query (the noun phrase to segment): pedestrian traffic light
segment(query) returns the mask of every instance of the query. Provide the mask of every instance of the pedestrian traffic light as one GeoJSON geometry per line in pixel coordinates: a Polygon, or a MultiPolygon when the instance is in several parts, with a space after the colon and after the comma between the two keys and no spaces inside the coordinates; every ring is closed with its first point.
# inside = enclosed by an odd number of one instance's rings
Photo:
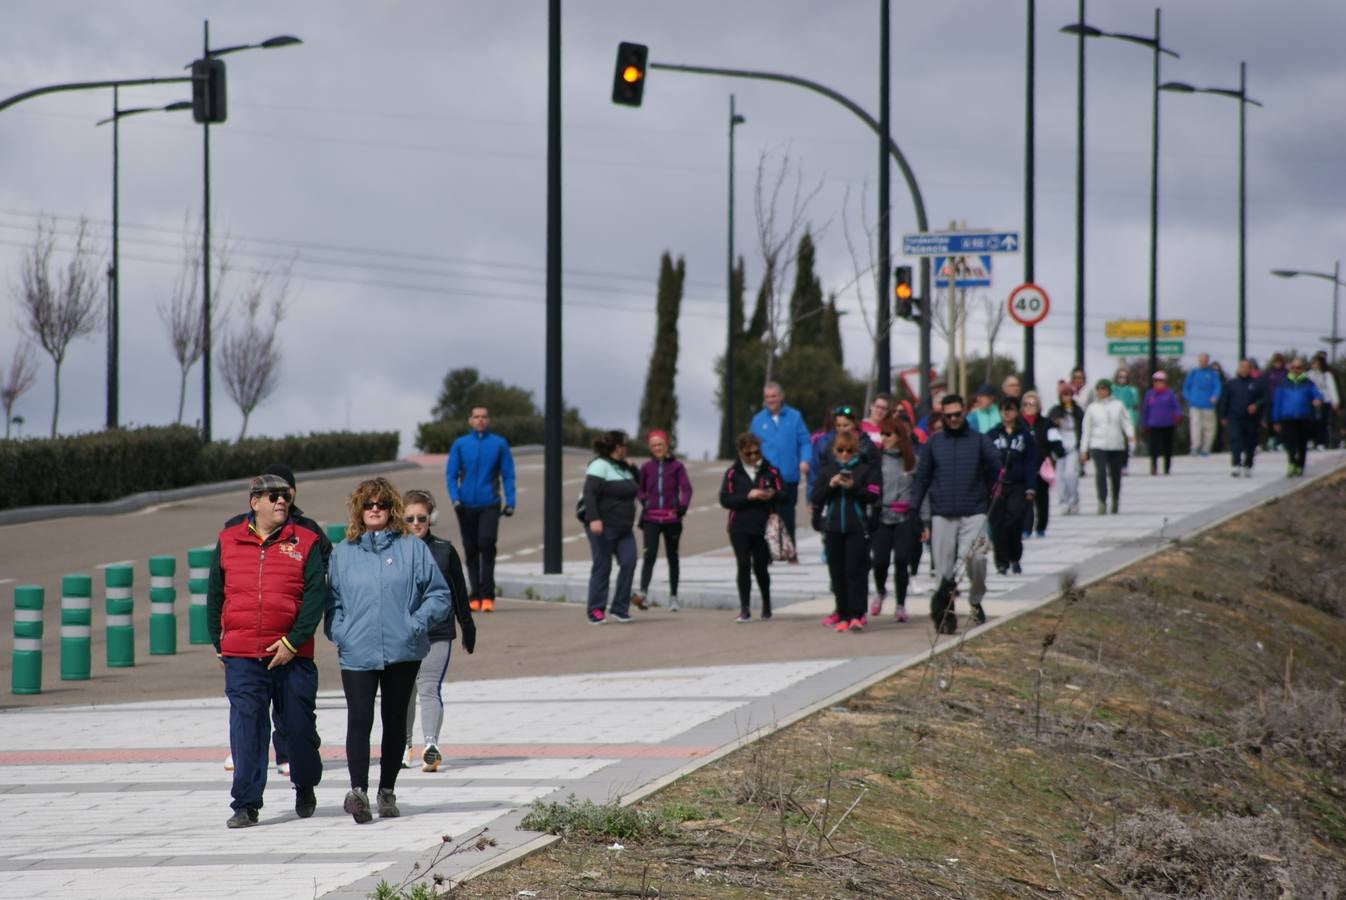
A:
{"type": "Polygon", "coordinates": [[[903,265],[895,267],[894,274],[894,295],[896,302],[896,315],[901,318],[910,320],[914,318],[918,303],[913,299],[912,278],[912,270],[910,266],[903,265]]]}
{"type": "Polygon", "coordinates": [[[201,59],[193,62],[191,67],[192,77],[192,98],[193,118],[198,123],[223,123],[226,119],[227,108],[226,99],[226,77],[224,61],[217,59],[201,59]]]}
{"type": "Polygon", "coordinates": [[[648,49],[647,45],[625,42],[621,42],[618,48],[614,78],[612,101],[618,104],[639,107],[642,101],[648,57],[648,49]]]}

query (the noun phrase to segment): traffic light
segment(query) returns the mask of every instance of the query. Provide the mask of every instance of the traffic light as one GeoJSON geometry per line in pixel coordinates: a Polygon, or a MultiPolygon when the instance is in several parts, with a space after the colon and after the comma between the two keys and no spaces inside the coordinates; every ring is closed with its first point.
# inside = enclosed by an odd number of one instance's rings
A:
{"type": "Polygon", "coordinates": [[[227,112],[225,63],[218,59],[201,59],[193,62],[191,67],[192,77],[192,96],[193,118],[198,123],[221,123],[225,121],[227,112]]]}
{"type": "Polygon", "coordinates": [[[648,54],[647,45],[625,42],[621,42],[618,48],[613,86],[612,101],[617,104],[639,107],[641,105],[646,74],[648,54]]]}
{"type": "Polygon", "coordinates": [[[895,267],[894,274],[895,281],[893,290],[896,303],[896,315],[900,318],[909,320],[914,318],[918,308],[918,301],[913,300],[912,277],[912,270],[910,266],[903,265],[895,267]]]}

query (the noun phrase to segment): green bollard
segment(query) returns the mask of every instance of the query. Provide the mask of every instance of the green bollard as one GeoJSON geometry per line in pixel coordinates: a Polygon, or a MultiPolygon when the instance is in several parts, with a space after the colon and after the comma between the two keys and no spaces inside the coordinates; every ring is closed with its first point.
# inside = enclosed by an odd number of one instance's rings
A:
{"type": "Polygon", "coordinates": [[[91,676],[91,615],[92,577],[84,574],[65,575],[62,580],[60,676],[62,680],[89,680],[91,676]]]}
{"type": "Polygon", "coordinates": [[[107,664],[109,668],[131,667],[135,666],[134,626],[132,621],[133,599],[132,589],[133,581],[133,567],[129,565],[113,565],[105,568],[106,625],[106,648],[107,664]]]}
{"type": "Polygon", "coordinates": [[[12,692],[18,696],[41,693],[44,589],[34,585],[15,586],[14,635],[12,661],[12,692]]]}
{"type": "Polygon", "coordinates": [[[328,538],[334,545],[345,541],[346,537],[346,525],[343,523],[330,523],[324,527],[328,538]]]}
{"type": "Polygon", "coordinates": [[[206,608],[210,569],[214,547],[197,547],[189,550],[187,554],[188,576],[188,587],[190,600],[189,613],[189,643],[193,645],[210,644],[206,618],[206,608]]]}
{"type": "Polygon", "coordinates": [[[177,649],[177,618],[175,612],[176,590],[174,586],[174,578],[176,570],[176,558],[170,555],[150,556],[148,563],[150,582],[149,651],[151,655],[174,655],[177,649]]]}

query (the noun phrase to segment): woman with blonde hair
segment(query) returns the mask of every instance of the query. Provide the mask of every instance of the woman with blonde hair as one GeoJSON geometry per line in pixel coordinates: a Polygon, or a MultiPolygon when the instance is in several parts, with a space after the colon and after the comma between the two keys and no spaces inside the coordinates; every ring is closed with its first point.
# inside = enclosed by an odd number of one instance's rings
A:
{"type": "Polygon", "coordinates": [[[426,543],[407,532],[401,495],[388,479],[380,477],[362,481],[348,498],[348,520],[345,539],[334,546],[330,561],[327,635],[336,646],[347,708],[346,754],[351,786],[342,806],[358,825],[372,821],[368,791],[370,747],[376,693],[381,693],[382,742],[377,807],[379,817],[399,816],[394,789],[402,765],[407,709],[420,665],[430,648],[429,630],[450,616],[452,602],[448,586],[426,543]]]}

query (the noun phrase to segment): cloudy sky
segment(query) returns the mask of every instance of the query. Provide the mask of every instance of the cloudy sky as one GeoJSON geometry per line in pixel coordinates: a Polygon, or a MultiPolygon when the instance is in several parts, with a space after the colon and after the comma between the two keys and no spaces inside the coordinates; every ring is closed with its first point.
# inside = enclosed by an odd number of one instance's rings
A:
{"type": "MultiPolygon", "coordinates": [[[[292,262],[291,302],[282,329],[284,379],[272,400],[254,414],[250,432],[276,434],[345,428],[401,430],[405,454],[446,370],[466,365],[543,394],[547,18],[544,2],[412,0],[264,2],[9,0],[0,45],[0,95],[60,82],[175,75],[200,51],[204,18],[216,47],[296,34],[304,45],[228,56],[228,123],[212,129],[213,229],[233,245],[232,294],[250,275],[292,262]]],[[[641,110],[609,102],[615,44],[624,39],[650,44],[652,61],[775,70],[815,79],[877,109],[879,4],[873,0],[681,0],[671,3],[570,0],[564,18],[565,395],[592,424],[633,428],[653,335],[658,256],[666,249],[688,261],[678,385],[683,450],[698,456],[716,440],[713,360],[723,346],[727,115],[731,91],[748,122],[737,130],[738,240],[754,289],[763,269],[754,242],[753,185],[760,160],[790,158],[820,190],[811,206],[824,290],[840,290],[854,278],[843,225],[862,235],[861,197],[874,220],[877,142],[861,123],[834,103],[791,86],[653,71],[641,110]]],[[[1164,62],[1163,78],[1236,88],[1240,60],[1247,60],[1249,94],[1266,105],[1248,114],[1248,289],[1252,354],[1315,346],[1331,327],[1331,287],[1326,281],[1273,279],[1270,268],[1330,269],[1346,251],[1346,4],[1333,0],[1182,0],[1164,11],[1163,41],[1182,55],[1164,62]]],[[[1024,4],[1007,0],[893,2],[892,132],[916,172],[932,226],[1023,227],[1024,4]]],[[[1228,363],[1236,351],[1238,102],[1220,96],[1163,94],[1161,117],[1160,317],[1187,320],[1189,357],[1204,348],[1228,363]]],[[[158,314],[180,267],[183,223],[201,216],[201,134],[186,112],[132,117],[121,124],[123,422],[171,422],[176,412],[177,369],[158,314]]],[[[1111,369],[1103,332],[1106,320],[1147,314],[1150,53],[1118,40],[1088,45],[1088,366],[1092,374],[1111,369]]],[[[0,113],[0,366],[20,342],[15,295],[20,257],[41,215],[52,216],[65,236],[86,216],[100,251],[110,246],[111,168],[110,91],[44,96],[0,113]]],[[[1039,383],[1064,374],[1073,355],[1076,40],[1056,32],[1077,17],[1077,0],[1037,2],[1037,278],[1054,300],[1037,338],[1039,383]]],[[[73,345],[63,372],[62,433],[98,429],[104,422],[105,340],[101,333],[73,345]]],[[[1150,33],[1154,7],[1116,0],[1090,4],[1089,22],[1107,31],[1150,33]]],[[[51,362],[43,357],[38,385],[19,402],[25,434],[45,433],[51,420],[51,362]]],[[[853,288],[842,294],[848,366],[866,371],[871,351],[853,288]]],[[[916,227],[909,195],[893,169],[893,245],[916,227]]],[[[189,95],[180,85],[123,90],[122,106],[162,105],[189,95]]],[[[997,256],[989,298],[998,302],[1022,279],[1022,260],[997,256]]],[[[234,437],[242,420],[215,374],[215,435],[234,437]]],[[[903,323],[894,335],[894,363],[915,362],[915,330],[903,323]]],[[[194,369],[185,418],[195,422],[201,410],[200,368],[194,369]]],[[[1006,327],[999,349],[1021,353],[1021,330],[1006,327]]],[[[981,321],[972,321],[968,346],[983,345],[981,321]]]]}

